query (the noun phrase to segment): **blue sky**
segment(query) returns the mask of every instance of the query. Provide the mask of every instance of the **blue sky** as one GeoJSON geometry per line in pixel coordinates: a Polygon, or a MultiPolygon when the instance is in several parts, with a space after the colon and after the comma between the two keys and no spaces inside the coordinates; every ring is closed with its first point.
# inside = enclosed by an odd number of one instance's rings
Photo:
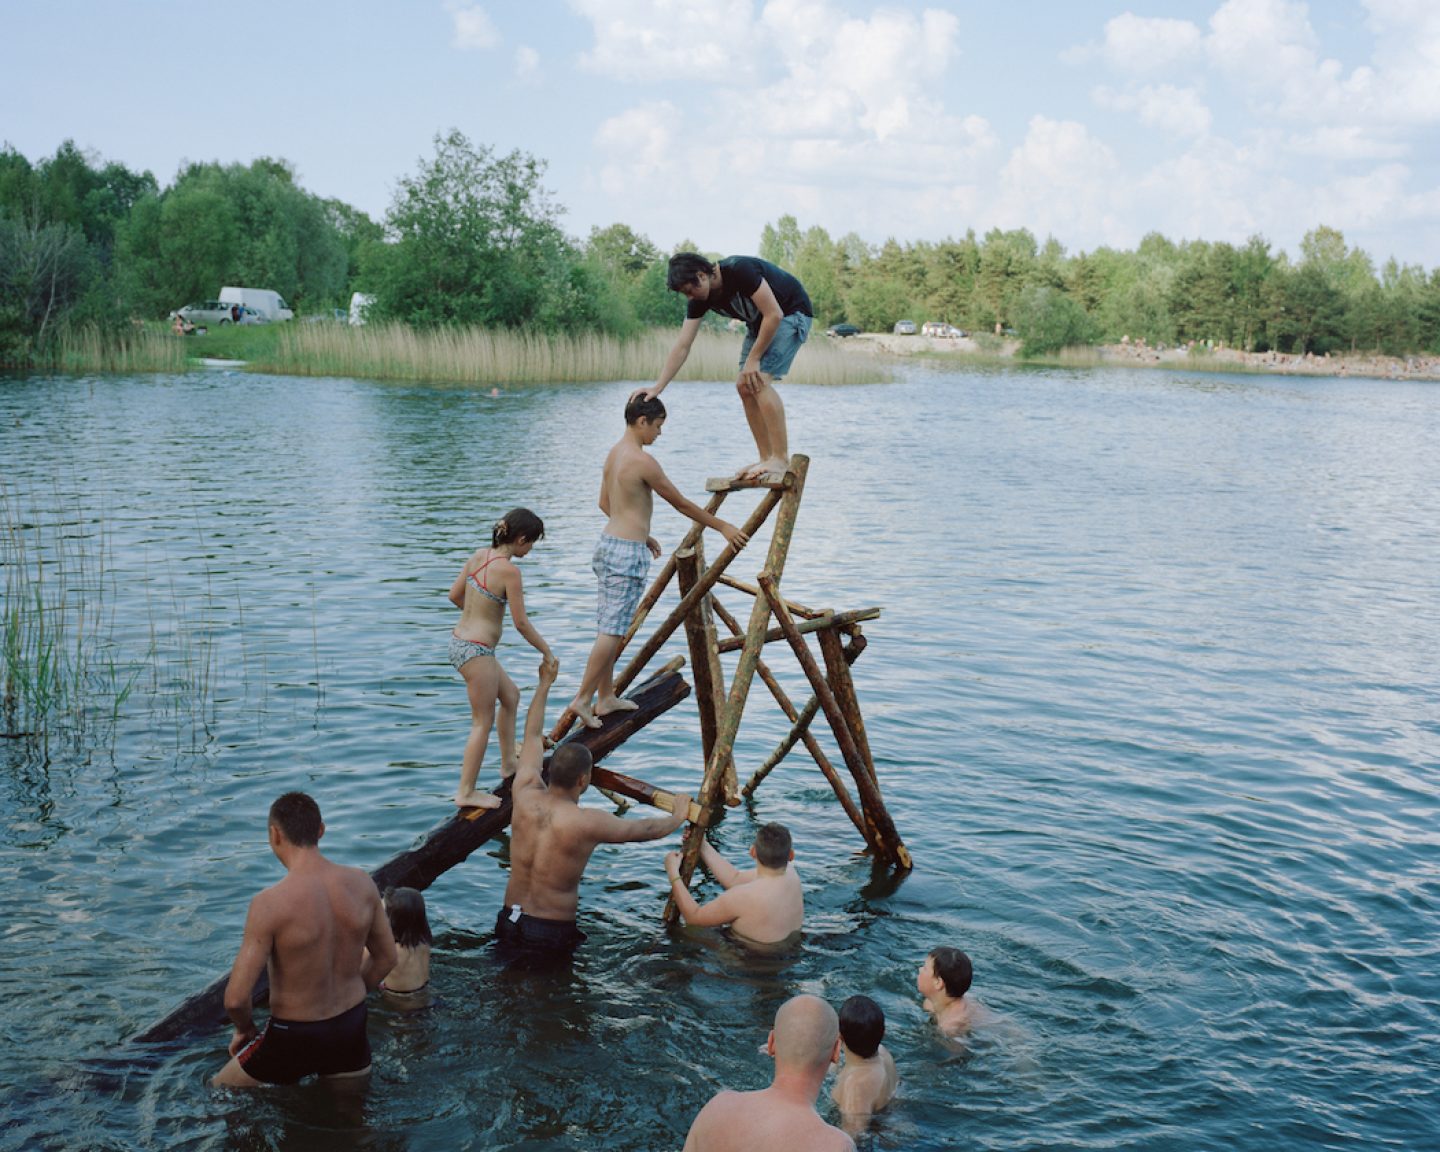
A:
{"type": "Polygon", "coordinates": [[[517,147],[548,162],[547,181],[572,236],[619,220],[667,248],[687,238],[708,251],[754,252],[763,226],[784,214],[871,242],[931,240],[1020,225],[1078,252],[1107,244],[1132,248],[1145,233],[1240,242],[1257,232],[1295,256],[1305,231],[1328,223],[1376,259],[1440,266],[1440,1],[1428,0],[1231,0],[995,2],[894,0],[372,0],[226,3],[221,0],[0,0],[0,139],[36,160],[70,137],[81,147],[170,181],[185,161],[285,157],[308,189],[383,217],[397,181],[433,154],[433,136],[453,127],[502,152],[517,147]]]}

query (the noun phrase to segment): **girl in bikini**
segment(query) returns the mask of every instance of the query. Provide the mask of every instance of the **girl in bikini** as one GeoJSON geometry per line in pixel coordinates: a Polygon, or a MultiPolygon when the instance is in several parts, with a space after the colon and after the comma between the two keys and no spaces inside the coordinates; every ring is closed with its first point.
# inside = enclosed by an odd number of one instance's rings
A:
{"type": "Polygon", "coordinates": [[[525,612],[521,574],[514,561],[525,556],[545,532],[541,519],[528,509],[516,508],[494,526],[491,547],[478,549],[469,559],[449,592],[449,600],[462,610],[462,616],[450,639],[449,658],[465,681],[472,714],[471,730],[464,750],[461,779],[454,800],[459,807],[497,808],[501,802],[499,796],[475,790],[498,702],[502,781],[516,771],[515,724],[520,693],[495,656],[507,604],[517,631],[549,662],[555,661],[549,647],[530,622],[525,612]]]}

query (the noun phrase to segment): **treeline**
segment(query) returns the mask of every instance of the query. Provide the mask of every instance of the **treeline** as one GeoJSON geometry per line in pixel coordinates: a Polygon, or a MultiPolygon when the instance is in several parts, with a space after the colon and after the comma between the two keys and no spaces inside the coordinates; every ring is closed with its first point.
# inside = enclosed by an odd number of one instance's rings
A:
{"type": "MultiPolygon", "coordinates": [[[[502,156],[454,131],[435,138],[435,155],[401,180],[383,221],[304,190],[284,160],[189,164],[163,189],[153,175],[83,153],[70,141],[34,165],[8,145],[0,151],[0,364],[42,361],[66,327],[95,326],[121,336],[138,320],[157,320],[188,301],[211,298],[224,283],[273,288],[303,313],[345,306],[354,290],[374,297],[369,315],[422,327],[455,325],[630,336],[647,327],[679,323],[684,301],[665,290],[665,255],[644,236],[618,223],[575,241],[561,228],[562,209],[543,186],[544,163],[518,150],[502,156]]],[[[1127,337],[1165,344],[1204,340],[1253,351],[1440,351],[1440,273],[1390,260],[1381,269],[1330,227],[1307,233],[1295,262],[1258,236],[1241,246],[1147,235],[1134,252],[1105,248],[1072,256],[1053,238],[1041,244],[1024,228],[926,243],[869,245],[852,233],[837,240],[788,216],[764,228],[758,253],[796,273],[807,286],[822,326],[846,320],[869,330],[888,330],[897,319],[942,320],[979,333],[1014,328],[1027,355],[1127,337]]]]}
{"type": "Polygon", "coordinates": [[[792,216],[764,228],[759,254],[799,275],[826,324],[842,318],[869,330],[888,330],[897,319],[941,320],[978,333],[1014,328],[1028,356],[1076,345],[1119,342],[1123,337],[1170,345],[1203,340],[1247,351],[1315,352],[1374,350],[1390,354],[1440,351],[1440,272],[1389,260],[1378,272],[1366,252],[1348,247],[1340,231],[1322,226],[1305,235],[1297,262],[1256,236],[1243,245],[1201,241],[1176,243],[1151,232],[1133,252],[1106,248],[1070,256],[1054,238],[1040,245],[1028,230],[993,230],[980,239],[971,231],[963,239],[902,245],[892,240],[872,249],[853,235],[834,241],[818,226],[802,232],[792,216]]]}

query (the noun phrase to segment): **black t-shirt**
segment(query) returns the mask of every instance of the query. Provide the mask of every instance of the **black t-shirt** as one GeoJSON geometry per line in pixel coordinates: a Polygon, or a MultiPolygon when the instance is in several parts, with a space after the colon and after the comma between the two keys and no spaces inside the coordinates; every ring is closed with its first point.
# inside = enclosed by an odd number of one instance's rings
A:
{"type": "Polygon", "coordinates": [[[698,319],[710,309],[743,321],[752,333],[758,332],[762,316],[752,298],[763,280],[768,283],[784,315],[800,313],[813,317],[812,305],[804,287],[797,278],[772,263],[756,257],[734,256],[718,261],[722,282],[722,297],[718,300],[687,302],[687,318],[698,319]]]}

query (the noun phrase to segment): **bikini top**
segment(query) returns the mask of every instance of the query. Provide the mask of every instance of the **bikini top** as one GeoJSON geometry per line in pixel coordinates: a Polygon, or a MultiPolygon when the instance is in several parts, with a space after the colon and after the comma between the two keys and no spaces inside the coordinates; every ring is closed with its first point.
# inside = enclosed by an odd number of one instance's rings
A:
{"type": "Polygon", "coordinates": [[[506,602],[505,595],[498,595],[489,590],[486,581],[476,578],[482,575],[491,563],[499,557],[492,552],[485,562],[467,577],[467,581],[478,593],[503,606],[506,602]]]}

